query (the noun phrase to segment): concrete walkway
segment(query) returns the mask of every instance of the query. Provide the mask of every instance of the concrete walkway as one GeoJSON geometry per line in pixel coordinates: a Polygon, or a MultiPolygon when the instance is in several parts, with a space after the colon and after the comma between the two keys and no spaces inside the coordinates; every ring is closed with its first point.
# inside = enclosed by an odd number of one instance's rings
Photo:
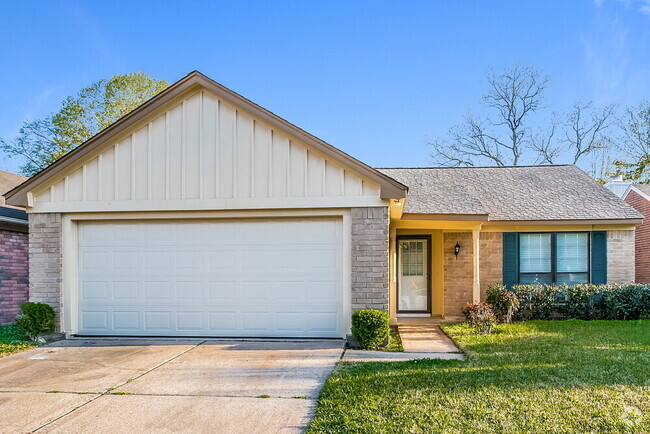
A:
{"type": "Polygon", "coordinates": [[[295,341],[219,341],[215,340],[76,339],[59,342],[0,359],[0,432],[228,432],[303,432],[313,414],[320,390],[339,360],[343,349],[343,340],[295,341]]]}
{"type": "Polygon", "coordinates": [[[398,328],[404,352],[367,351],[357,350],[346,350],[342,360],[353,362],[365,362],[376,361],[380,362],[403,361],[422,359],[464,360],[465,356],[447,335],[443,333],[439,326],[440,319],[434,318],[399,318],[398,328]]]}
{"type": "Polygon", "coordinates": [[[457,352],[460,350],[447,335],[443,333],[438,324],[439,320],[435,318],[400,318],[398,322],[398,328],[402,342],[403,347],[405,352],[427,352],[440,353],[457,352]]]}

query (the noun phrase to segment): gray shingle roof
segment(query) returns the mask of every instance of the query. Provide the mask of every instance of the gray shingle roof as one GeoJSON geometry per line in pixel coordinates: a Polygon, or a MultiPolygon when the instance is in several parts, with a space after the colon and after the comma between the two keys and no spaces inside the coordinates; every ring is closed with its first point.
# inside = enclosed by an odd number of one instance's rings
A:
{"type": "Polygon", "coordinates": [[[633,184],[633,187],[637,189],[643,193],[647,195],[650,195],[650,184],[633,184]]]}
{"type": "Polygon", "coordinates": [[[465,168],[379,168],[380,171],[409,187],[408,197],[405,206],[404,213],[441,214],[489,214],[490,221],[600,220],[641,219],[641,215],[626,203],[574,165],[558,166],[471,167],[465,168]]]}

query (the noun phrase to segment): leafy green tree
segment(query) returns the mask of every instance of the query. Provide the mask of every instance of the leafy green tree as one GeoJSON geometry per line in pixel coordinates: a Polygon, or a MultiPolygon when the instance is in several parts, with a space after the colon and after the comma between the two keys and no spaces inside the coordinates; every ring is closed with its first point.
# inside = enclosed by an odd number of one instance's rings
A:
{"type": "Polygon", "coordinates": [[[7,155],[22,157],[27,161],[21,168],[21,173],[30,176],[40,171],[142,104],[166,88],[169,84],[163,80],[157,80],[145,73],[131,73],[100,80],[81,90],[74,96],[70,96],[63,101],[61,109],[57,113],[40,120],[25,122],[14,139],[7,141],[0,139],[0,147],[7,155]]]}

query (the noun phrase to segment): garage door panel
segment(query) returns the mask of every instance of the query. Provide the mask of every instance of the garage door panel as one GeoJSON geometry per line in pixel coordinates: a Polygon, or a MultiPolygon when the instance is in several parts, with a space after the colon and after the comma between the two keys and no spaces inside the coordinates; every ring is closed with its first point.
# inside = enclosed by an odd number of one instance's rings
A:
{"type": "Polygon", "coordinates": [[[238,329],[237,324],[237,313],[232,311],[224,310],[214,310],[208,313],[208,332],[216,332],[217,335],[222,335],[227,336],[231,335],[238,329]]]}
{"type": "Polygon", "coordinates": [[[231,300],[237,298],[236,287],[236,281],[210,281],[209,284],[209,293],[208,300],[231,300]]]}
{"type": "Polygon", "coordinates": [[[166,281],[149,281],[144,283],[144,302],[166,300],[172,300],[172,282],[166,281]]]}
{"type": "Polygon", "coordinates": [[[172,316],[173,312],[166,310],[161,310],[157,311],[144,311],[144,322],[143,327],[144,331],[160,332],[171,333],[173,329],[172,324],[172,316]]]}
{"type": "Polygon", "coordinates": [[[328,333],[336,331],[333,325],[337,323],[339,314],[333,311],[331,312],[310,312],[311,326],[311,330],[314,332],[319,332],[328,333]]]}
{"type": "Polygon", "coordinates": [[[201,302],[206,299],[205,295],[204,284],[200,281],[180,281],[176,283],[176,300],[180,303],[186,302],[197,301],[201,302]]]}
{"type": "Polygon", "coordinates": [[[97,251],[82,251],[80,259],[80,268],[82,273],[89,272],[105,271],[108,272],[112,269],[112,261],[111,254],[107,252],[97,251]]]}
{"type": "Polygon", "coordinates": [[[135,251],[117,251],[112,254],[112,259],[113,271],[117,272],[126,271],[135,271],[139,270],[140,266],[140,256],[139,252],[135,251]]]}
{"type": "Polygon", "coordinates": [[[223,222],[173,222],[83,223],[79,229],[79,288],[80,334],[99,335],[255,336],[302,337],[341,337],[342,289],[341,285],[342,249],[340,219],[278,220],[250,220],[223,222]],[[124,229],[131,236],[115,236],[124,229]]]}
{"type": "Polygon", "coordinates": [[[307,287],[305,292],[307,293],[309,298],[313,300],[323,300],[335,302],[340,300],[340,286],[338,281],[315,281],[310,283],[307,287]]]}
{"type": "Polygon", "coordinates": [[[138,332],[140,329],[140,312],[136,311],[113,311],[112,315],[113,321],[113,329],[121,331],[131,331],[138,332]]]}
{"type": "Polygon", "coordinates": [[[204,259],[204,253],[199,251],[180,251],[176,253],[176,269],[180,271],[201,270],[205,268],[204,259]]]}
{"type": "Polygon", "coordinates": [[[271,313],[264,310],[258,311],[245,311],[240,313],[241,328],[245,333],[251,336],[261,336],[270,334],[271,330],[271,313]]]}
{"type": "Polygon", "coordinates": [[[170,336],[176,335],[189,336],[244,336],[256,337],[275,336],[281,337],[296,336],[328,337],[337,336],[339,329],[337,324],[340,319],[339,311],[306,311],[281,309],[270,312],[262,306],[254,307],[245,311],[235,312],[228,308],[197,311],[179,310],[164,310],[159,307],[153,306],[144,311],[121,310],[117,308],[106,311],[85,311],[82,316],[83,327],[90,334],[170,336]]]}
{"type": "Polygon", "coordinates": [[[105,302],[110,299],[108,289],[109,283],[105,281],[84,281],[81,286],[81,296],[83,300],[98,300],[102,302],[105,302]]]}
{"type": "Polygon", "coordinates": [[[104,332],[110,330],[109,319],[109,315],[107,311],[102,310],[100,311],[87,310],[82,312],[81,319],[81,325],[85,330],[94,331],[104,332]]]}
{"type": "Polygon", "coordinates": [[[135,281],[114,281],[112,285],[112,301],[115,302],[126,301],[124,302],[130,303],[140,298],[140,289],[141,285],[135,281]]]}
{"type": "Polygon", "coordinates": [[[215,250],[208,251],[208,263],[210,269],[227,269],[235,267],[236,263],[236,256],[234,255],[232,250],[224,250],[219,251],[215,250]]]}
{"type": "Polygon", "coordinates": [[[173,263],[172,258],[172,252],[165,250],[154,250],[150,251],[143,251],[144,261],[144,273],[157,272],[163,270],[170,271],[173,263]]]}
{"type": "Polygon", "coordinates": [[[205,314],[202,312],[188,311],[186,312],[179,312],[176,314],[177,324],[177,329],[180,331],[202,331],[205,329],[204,318],[205,314]]]}

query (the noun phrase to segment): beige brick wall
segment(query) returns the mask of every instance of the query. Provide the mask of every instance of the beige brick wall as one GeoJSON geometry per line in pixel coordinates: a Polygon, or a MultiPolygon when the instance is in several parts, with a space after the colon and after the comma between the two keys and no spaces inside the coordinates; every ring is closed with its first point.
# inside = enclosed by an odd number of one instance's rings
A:
{"type": "Polygon", "coordinates": [[[56,213],[44,213],[40,214],[29,214],[29,301],[46,303],[52,306],[59,317],[62,306],[62,274],[61,237],[61,215],[56,213]]]}
{"type": "Polygon", "coordinates": [[[616,230],[607,232],[607,277],[608,283],[630,283],[635,281],[635,234],[634,230],[616,230]]]}
{"type": "Polygon", "coordinates": [[[502,283],[503,277],[502,267],[503,259],[503,233],[499,232],[482,232],[480,235],[480,270],[481,292],[481,300],[485,302],[486,296],[486,291],[488,287],[496,283],[502,283]]]}
{"type": "Polygon", "coordinates": [[[388,207],[375,207],[373,208],[352,208],[351,213],[352,232],[351,237],[351,284],[352,306],[353,311],[366,308],[388,311],[389,283],[388,254],[389,232],[388,207]]]}
{"type": "Polygon", "coordinates": [[[443,252],[444,274],[444,315],[447,317],[454,317],[462,315],[461,311],[466,305],[466,303],[472,301],[472,257],[473,253],[471,232],[451,232],[443,234],[443,252]],[[454,247],[458,241],[461,247],[460,253],[457,258],[454,254],[454,247]]]}

